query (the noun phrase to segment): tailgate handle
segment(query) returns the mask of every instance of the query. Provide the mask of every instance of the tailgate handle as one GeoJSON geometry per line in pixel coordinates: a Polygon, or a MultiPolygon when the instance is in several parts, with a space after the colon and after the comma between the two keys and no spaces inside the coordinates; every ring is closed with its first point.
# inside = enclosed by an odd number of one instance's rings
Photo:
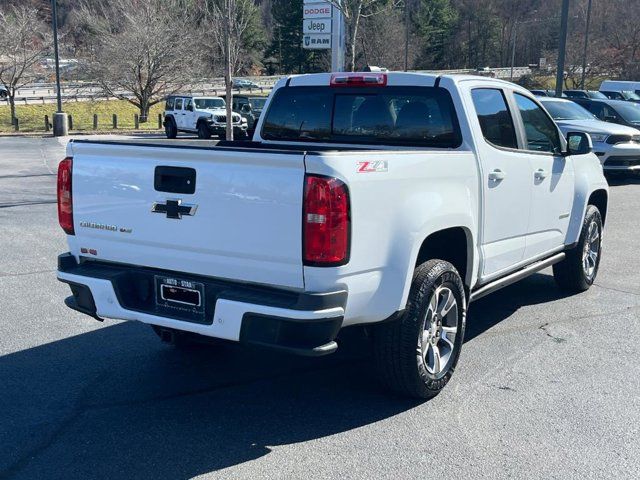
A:
{"type": "Polygon", "coordinates": [[[156,191],[171,193],[190,194],[195,193],[196,181],[196,170],[192,168],[165,166],[158,166],[155,168],[154,183],[154,187],[156,191]]]}

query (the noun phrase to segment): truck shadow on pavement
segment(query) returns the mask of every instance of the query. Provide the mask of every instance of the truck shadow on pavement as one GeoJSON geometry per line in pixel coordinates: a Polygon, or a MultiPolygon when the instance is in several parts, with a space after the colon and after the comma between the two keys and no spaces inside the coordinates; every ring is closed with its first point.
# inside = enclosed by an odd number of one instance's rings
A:
{"type": "MultiPolygon", "coordinates": [[[[360,337],[347,341],[335,355],[319,359],[297,358],[259,350],[245,350],[231,346],[197,348],[186,353],[161,344],[148,327],[134,323],[105,324],[104,328],[0,357],[0,478],[85,478],[185,479],[247,462],[269,454],[272,447],[319,439],[393,417],[422,403],[389,395],[376,383],[366,342],[360,337]]],[[[549,276],[537,275],[473,304],[469,321],[467,342],[507,318],[522,305],[551,301],[561,296],[549,276]]],[[[89,322],[69,313],[68,322],[89,322]]],[[[288,455],[289,461],[297,462],[294,455],[288,455]]]]}

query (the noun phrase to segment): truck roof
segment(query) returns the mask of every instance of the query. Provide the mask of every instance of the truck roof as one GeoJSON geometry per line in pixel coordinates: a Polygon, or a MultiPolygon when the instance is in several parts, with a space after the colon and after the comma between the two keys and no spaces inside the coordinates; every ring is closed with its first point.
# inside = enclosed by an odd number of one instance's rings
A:
{"type": "MultiPolygon", "coordinates": [[[[434,86],[437,79],[446,79],[456,84],[467,81],[476,81],[480,80],[489,85],[508,85],[513,86],[513,83],[498,79],[478,75],[460,74],[445,74],[414,72],[341,72],[339,73],[319,73],[313,74],[291,75],[280,80],[276,85],[276,87],[286,84],[290,86],[325,86],[329,85],[332,77],[344,74],[345,76],[360,75],[371,77],[380,76],[386,76],[387,86],[434,86]]],[[[527,91],[523,87],[522,91],[527,91]]]]}

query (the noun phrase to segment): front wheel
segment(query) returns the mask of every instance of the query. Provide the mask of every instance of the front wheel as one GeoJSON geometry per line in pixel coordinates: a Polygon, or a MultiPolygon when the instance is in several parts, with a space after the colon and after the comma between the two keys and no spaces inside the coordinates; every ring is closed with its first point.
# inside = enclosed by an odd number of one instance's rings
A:
{"type": "Polygon", "coordinates": [[[577,246],[566,252],[565,259],[553,266],[553,273],[557,284],[566,291],[579,292],[586,291],[594,283],[599,267],[601,255],[603,225],[600,212],[596,206],[588,205],[577,246]]]}
{"type": "Polygon", "coordinates": [[[377,325],[374,331],[374,356],[377,369],[382,380],[390,389],[407,396],[427,399],[435,396],[444,388],[453,374],[462,348],[466,319],[466,299],[463,283],[455,267],[448,262],[436,259],[427,261],[416,268],[405,312],[399,319],[377,325]]]}
{"type": "Polygon", "coordinates": [[[211,137],[211,132],[209,127],[206,123],[202,122],[198,125],[198,138],[203,139],[210,139],[211,137]]]}
{"type": "Polygon", "coordinates": [[[177,127],[174,120],[170,118],[165,121],[165,133],[167,138],[170,139],[175,139],[177,136],[177,127]]]}

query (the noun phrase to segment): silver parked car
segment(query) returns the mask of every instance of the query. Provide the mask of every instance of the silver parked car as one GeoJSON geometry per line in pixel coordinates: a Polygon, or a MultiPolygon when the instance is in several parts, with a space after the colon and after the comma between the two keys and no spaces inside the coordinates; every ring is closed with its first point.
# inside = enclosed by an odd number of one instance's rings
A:
{"type": "Polygon", "coordinates": [[[593,143],[594,151],[599,158],[606,172],[640,172],[640,130],[630,127],[600,120],[583,107],[572,101],[558,98],[540,97],[538,99],[550,114],[566,136],[568,132],[582,132],[589,133],[593,143]]]}

